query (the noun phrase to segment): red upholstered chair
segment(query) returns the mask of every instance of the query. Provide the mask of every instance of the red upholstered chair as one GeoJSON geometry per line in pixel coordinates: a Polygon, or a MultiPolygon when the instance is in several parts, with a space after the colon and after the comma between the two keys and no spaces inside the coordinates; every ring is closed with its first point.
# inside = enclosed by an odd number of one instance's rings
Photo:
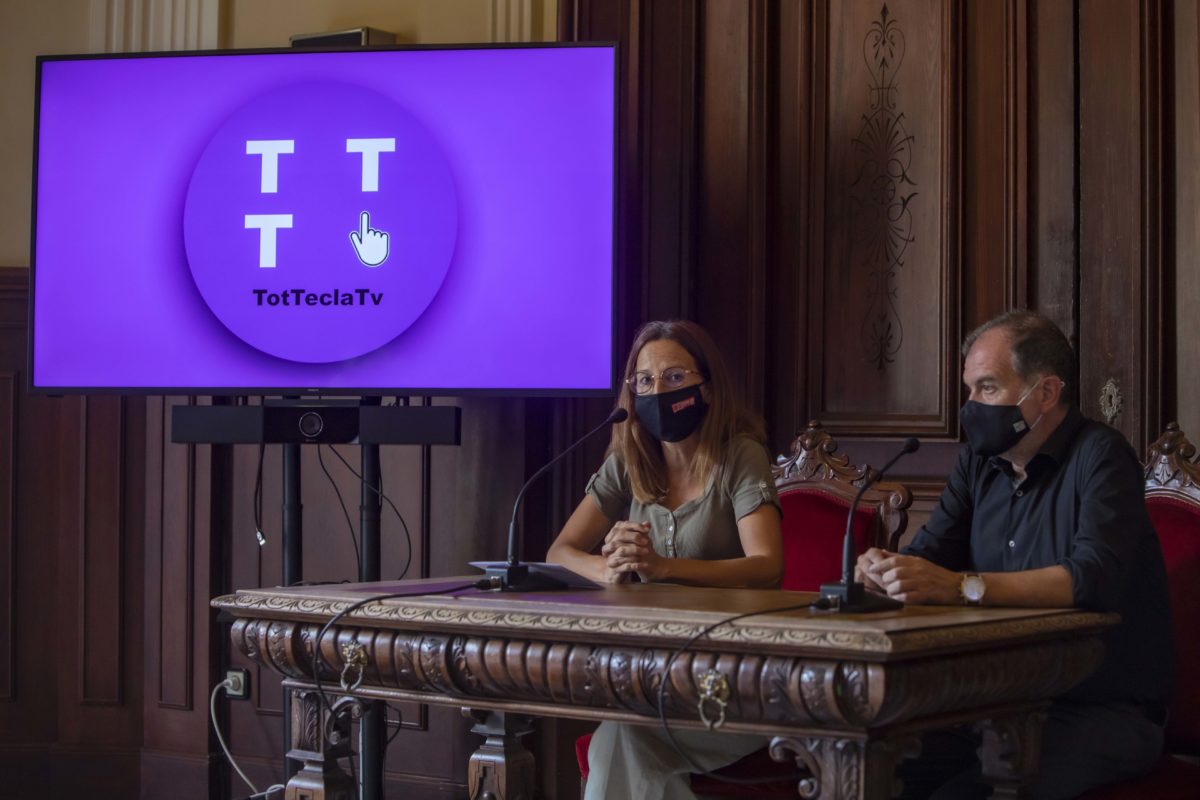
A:
{"type": "Polygon", "coordinates": [[[1139,780],[1119,783],[1085,794],[1086,800],[1193,799],[1200,795],[1200,681],[1200,578],[1200,465],[1196,460],[1196,448],[1188,441],[1176,423],[1170,423],[1161,437],[1148,450],[1145,468],[1147,508],[1159,539],[1166,565],[1176,647],[1176,689],[1170,707],[1165,739],[1165,754],[1151,774],[1139,780]]]}
{"type": "MultiPolygon", "coordinates": [[[[840,579],[842,545],[849,506],[862,483],[875,473],[869,466],[850,466],[848,456],[837,454],[837,443],[817,420],[812,422],[792,443],[789,456],[780,456],[773,470],[783,512],[784,574],[781,589],[797,591],[817,591],[821,583],[840,579]]],[[[798,790],[794,764],[774,762],[764,748],[716,772],[721,775],[743,779],[758,779],[779,775],[779,780],[752,786],[742,786],[699,775],[691,777],[694,793],[708,797],[795,798],[798,790]]],[[[879,483],[866,490],[855,514],[854,529],[858,553],[873,545],[894,548],[907,524],[907,508],[912,504],[911,492],[901,485],[879,483]]],[[[584,785],[588,776],[588,749],[591,739],[590,733],[576,740],[576,757],[584,785]]]]}
{"type": "MultiPolygon", "coordinates": [[[[785,566],[782,588],[786,590],[817,591],[821,583],[836,581],[841,575],[842,544],[850,504],[861,485],[876,473],[866,465],[852,466],[847,456],[837,454],[837,443],[818,421],[811,421],[806,430],[793,441],[790,456],[780,457],[774,472],[783,512],[782,527],[785,566]]],[[[912,501],[911,492],[899,484],[877,483],[866,490],[855,513],[853,526],[857,553],[873,546],[895,549],[907,525],[907,510],[912,501]]]]}

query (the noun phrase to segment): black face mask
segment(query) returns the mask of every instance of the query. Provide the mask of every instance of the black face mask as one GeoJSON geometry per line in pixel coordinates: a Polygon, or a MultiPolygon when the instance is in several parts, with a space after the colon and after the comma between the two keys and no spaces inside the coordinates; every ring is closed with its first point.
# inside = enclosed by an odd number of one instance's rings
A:
{"type": "Polygon", "coordinates": [[[641,395],[635,397],[635,414],[648,432],[659,441],[674,443],[684,440],[694,432],[702,423],[708,407],[701,395],[699,384],[660,394],[641,395]]]}
{"type": "Polygon", "coordinates": [[[1020,410],[1020,404],[1038,384],[1033,385],[1012,405],[991,405],[968,400],[960,411],[960,421],[966,433],[969,445],[976,454],[987,457],[997,456],[1013,448],[1031,428],[1025,421],[1020,410]]]}

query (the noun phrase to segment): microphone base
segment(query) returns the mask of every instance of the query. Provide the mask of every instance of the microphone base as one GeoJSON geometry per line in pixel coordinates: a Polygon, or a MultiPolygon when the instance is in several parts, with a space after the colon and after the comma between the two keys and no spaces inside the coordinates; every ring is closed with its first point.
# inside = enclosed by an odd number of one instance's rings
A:
{"type": "Polygon", "coordinates": [[[537,565],[517,564],[485,568],[485,578],[498,582],[500,591],[509,592],[530,592],[562,590],[568,588],[568,584],[564,581],[537,569],[537,565]]]}
{"type": "Polygon", "coordinates": [[[904,604],[892,598],[869,591],[865,588],[864,584],[855,582],[824,583],[820,587],[821,598],[831,602],[831,610],[837,613],[871,613],[896,610],[903,608],[904,604]]]}

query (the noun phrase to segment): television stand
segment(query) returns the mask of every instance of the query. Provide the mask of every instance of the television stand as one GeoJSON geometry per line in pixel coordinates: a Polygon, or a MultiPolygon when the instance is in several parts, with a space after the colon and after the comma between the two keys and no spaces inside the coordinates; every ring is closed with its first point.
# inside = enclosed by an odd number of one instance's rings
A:
{"type": "MultiPolygon", "coordinates": [[[[363,583],[381,580],[380,528],[382,499],[379,445],[384,444],[419,445],[459,445],[461,438],[461,409],[455,406],[382,406],[380,397],[364,397],[359,400],[307,400],[300,398],[265,399],[261,405],[173,406],[171,422],[171,442],[191,444],[282,444],[283,499],[282,504],[282,585],[288,587],[302,579],[301,446],[307,444],[361,444],[360,548],[357,578],[363,583]]],[[[369,702],[360,723],[360,756],[366,794],[380,796],[386,733],[385,704],[381,701],[369,702]]],[[[284,689],[284,742],[291,742],[290,690],[284,689]]],[[[301,765],[285,756],[285,772],[288,780],[298,772],[301,765]]]]}

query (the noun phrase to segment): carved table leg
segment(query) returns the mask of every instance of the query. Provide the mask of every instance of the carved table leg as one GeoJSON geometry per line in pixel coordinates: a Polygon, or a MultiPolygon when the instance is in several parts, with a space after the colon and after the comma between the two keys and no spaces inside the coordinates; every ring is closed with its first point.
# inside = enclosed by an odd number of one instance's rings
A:
{"type": "Polygon", "coordinates": [[[820,800],[887,800],[902,788],[894,778],[895,767],[902,760],[916,755],[920,747],[919,739],[913,736],[874,741],[812,737],[774,737],[768,750],[775,761],[793,759],[798,768],[810,772],[810,777],[799,780],[798,791],[801,798],[820,800]]]}
{"type": "Polygon", "coordinates": [[[976,724],[976,728],[982,735],[982,744],[979,750],[983,779],[993,787],[992,799],[1008,799],[1027,798],[1031,796],[1030,782],[1037,770],[1041,744],[1042,725],[1046,715],[1044,710],[1037,710],[983,721],[976,724]]]}
{"type": "MultiPolygon", "coordinates": [[[[292,693],[291,710],[292,747],[287,756],[303,763],[302,768],[288,781],[285,792],[285,800],[352,800],[357,795],[353,781],[339,766],[338,759],[349,754],[349,722],[342,714],[334,714],[332,724],[317,692],[296,690],[292,693]]],[[[356,702],[344,697],[335,707],[356,702]]]]}
{"type": "Polygon", "coordinates": [[[534,756],[518,741],[520,737],[532,732],[532,717],[502,712],[489,712],[463,708],[464,715],[475,720],[477,724],[472,728],[472,732],[486,737],[484,743],[470,758],[468,774],[468,797],[472,800],[532,800],[535,786],[535,769],[534,756]]]}

